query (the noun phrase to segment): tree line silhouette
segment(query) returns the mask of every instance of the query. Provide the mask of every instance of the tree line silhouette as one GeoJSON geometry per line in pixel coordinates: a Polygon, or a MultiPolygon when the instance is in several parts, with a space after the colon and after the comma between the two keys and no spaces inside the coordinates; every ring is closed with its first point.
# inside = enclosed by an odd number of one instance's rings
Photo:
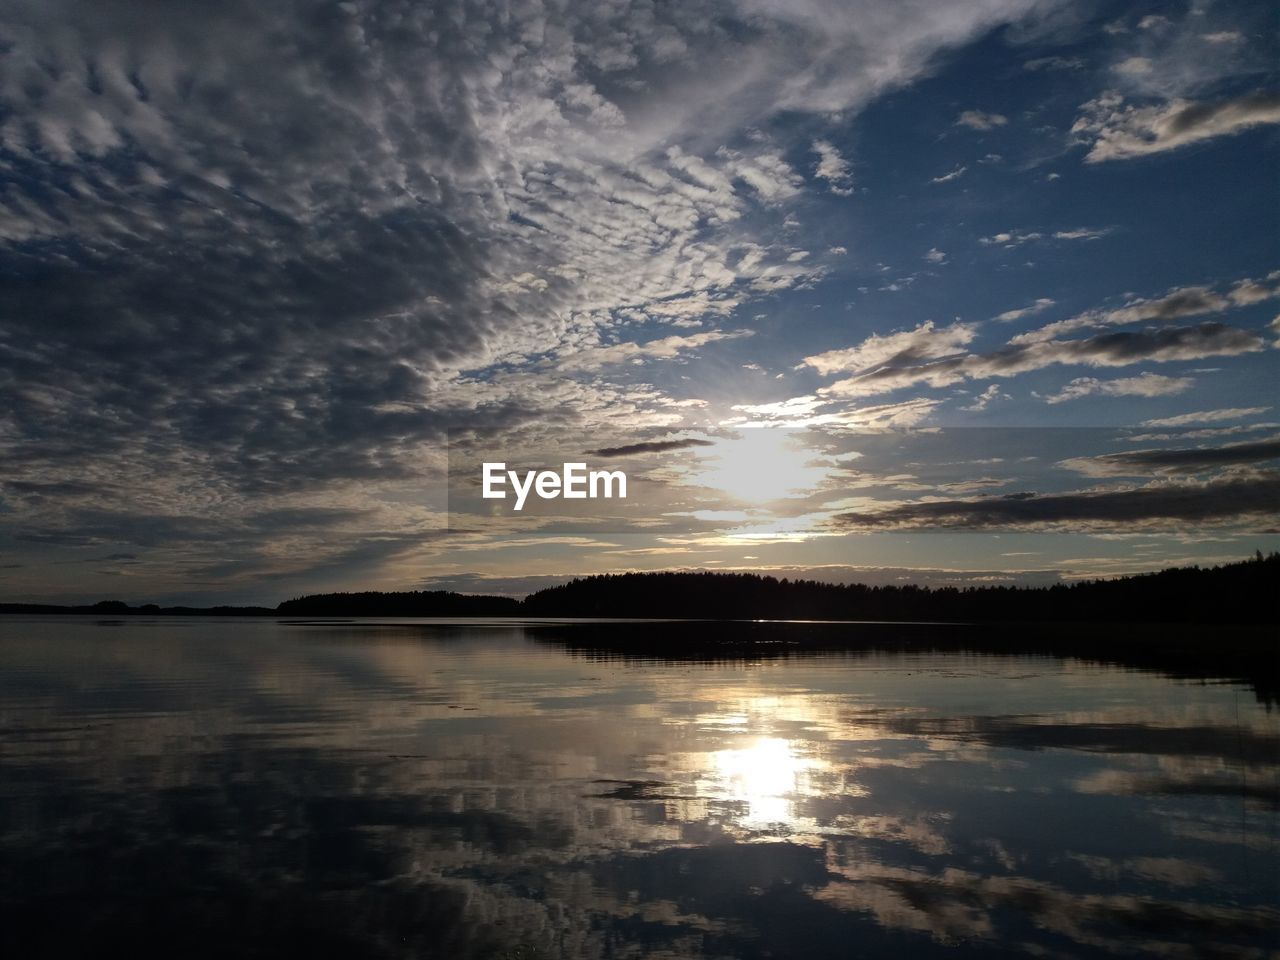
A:
{"type": "Polygon", "coordinates": [[[205,615],[323,617],[485,617],[747,620],[840,620],[934,622],[1082,621],[1220,623],[1272,623],[1276,621],[1274,592],[1280,583],[1280,553],[1259,554],[1252,559],[1210,568],[1182,567],[1146,574],[1037,587],[994,585],[959,587],[946,586],[837,584],[748,573],[706,572],[625,573],[590,576],[535,592],[524,599],[443,591],[327,593],[287,599],[274,608],[221,606],[215,608],[132,606],[117,600],[78,606],[0,603],[0,613],[64,613],[106,616],[129,615],[205,615]]]}
{"type": "Polygon", "coordinates": [[[332,616],[355,617],[396,616],[407,617],[518,617],[524,613],[521,601],[511,597],[480,595],[466,595],[448,591],[372,592],[338,593],[307,596],[282,602],[276,609],[277,614],[293,616],[332,616]]]}
{"type": "Polygon", "coordinates": [[[1264,557],[1260,553],[1252,560],[1211,568],[1185,567],[1107,580],[1084,581],[1041,587],[990,585],[962,587],[840,585],[810,580],[789,580],[749,573],[696,572],[634,573],[586,577],[534,593],[523,601],[521,613],[533,617],[617,617],[622,618],[946,621],[1085,621],[1268,622],[1276,619],[1273,592],[1280,583],[1280,552],[1264,557]]]}

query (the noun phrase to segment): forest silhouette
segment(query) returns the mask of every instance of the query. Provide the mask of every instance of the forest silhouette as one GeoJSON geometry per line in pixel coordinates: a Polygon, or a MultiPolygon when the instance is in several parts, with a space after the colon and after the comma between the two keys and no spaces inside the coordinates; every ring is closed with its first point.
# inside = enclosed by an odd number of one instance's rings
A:
{"type": "Polygon", "coordinates": [[[1280,552],[1214,568],[1173,568],[1150,574],[1039,587],[996,585],[953,587],[898,585],[833,584],[809,580],[789,580],[749,573],[634,573],[587,577],[534,593],[522,601],[521,612],[524,616],[774,620],[873,620],[914,622],[1029,621],[1153,621],[1259,623],[1274,619],[1274,603],[1270,592],[1280,580],[1280,552]]]}
{"type": "Polygon", "coordinates": [[[274,607],[164,607],[153,604],[132,606],[117,600],[77,606],[0,603],[0,613],[58,613],[103,616],[158,615],[329,617],[493,617],[730,620],[813,620],[928,622],[1079,622],[1274,623],[1274,590],[1280,582],[1280,552],[1252,559],[1210,568],[1182,567],[1145,574],[1034,587],[1004,585],[948,586],[838,584],[749,573],[709,572],[626,573],[590,576],[538,591],[522,599],[441,591],[326,593],[289,599],[274,607]]]}

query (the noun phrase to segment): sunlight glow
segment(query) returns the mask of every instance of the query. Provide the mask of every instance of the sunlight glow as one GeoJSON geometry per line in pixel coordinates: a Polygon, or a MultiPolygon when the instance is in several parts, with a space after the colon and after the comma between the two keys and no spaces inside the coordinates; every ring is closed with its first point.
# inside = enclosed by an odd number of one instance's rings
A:
{"type": "Polygon", "coordinates": [[[771,429],[745,429],[738,438],[719,438],[689,476],[688,482],[717,489],[740,501],[758,504],[800,495],[813,491],[828,477],[824,467],[810,464],[815,454],[804,448],[796,438],[794,431],[771,429]]]}
{"type": "Polygon", "coordinates": [[[808,771],[816,764],[796,754],[789,740],[773,737],[761,737],[750,747],[718,751],[713,754],[714,775],[720,780],[724,798],[742,802],[748,807],[740,821],[744,826],[791,825],[796,821],[794,799],[804,794],[808,771]]]}

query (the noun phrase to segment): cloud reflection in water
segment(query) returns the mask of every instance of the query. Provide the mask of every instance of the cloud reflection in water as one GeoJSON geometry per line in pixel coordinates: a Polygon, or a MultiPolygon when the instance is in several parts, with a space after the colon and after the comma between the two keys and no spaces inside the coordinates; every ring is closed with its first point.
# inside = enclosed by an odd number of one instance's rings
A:
{"type": "Polygon", "coordinates": [[[1280,723],[1238,685],[1179,683],[1156,674],[1045,658],[879,652],[704,663],[644,662],[574,655],[529,640],[519,628],[132,622],[108,630],[88,622],[12,621],[0,625],[0,801],[0,880],[5,944],[68,953],[116,939],[141,956],[163,954],[178,937],[206,956],[303,944],[375,956],[739,957],[1025,953],[1175,955],[1261,956],[1276,946],[1275,817],[1280,723]]]}

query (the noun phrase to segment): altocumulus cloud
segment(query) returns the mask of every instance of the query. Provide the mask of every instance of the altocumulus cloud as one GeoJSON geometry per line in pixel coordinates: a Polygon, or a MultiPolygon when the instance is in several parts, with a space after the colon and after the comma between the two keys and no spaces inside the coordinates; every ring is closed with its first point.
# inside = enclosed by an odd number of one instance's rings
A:
{"type": "MultiPolygon", "coordinates": [[[[1100,334],[1089,338],[1013,343],[987,354],[966,354],[921,362],[908,362],[920,359],[910,350],[885,359],[882,366],[821,388],[818,394],[831,398],[870,396],[918,384],[939,388],[970,380],[1009,376],[1062,364],[1076,364],[1095,367],[1120,367],[1144,361],[1163,362],[1256,352],[1265,348],[1265,340],[1255,333],[1215,323],[1205,323],[1198,326],[1100,334]]],[[[830,373],[840,368],[836,362],[824,362],[819,372],[830,373]]],[[[850,352],[851,362],[856,364],[863,355],[856,349],[850,352]]]]}
{"type": "Polygon", "coordinates": [[[1055,394],[1045,397],[1046,403],[1055,404],[1092,395],[1155,397],[1181,393],[1191,388],[1195,382],[1191,377],[1170,377],[1148,373],[1136,377],[1102,380],[1095,378],[1075,378],[1055,394]]]}
{"type": "MultiPolygon", "coordinates": [[[[125,4],[53,0],[7,8],[0,29],[0,160],[6,180],[0,234],[1,453],[15,482],[81,484],[9,505],[28,537],[213,542],[227,522],[266,538],[284,517],[298,530],[336,524],[336,516],[290,514],[249,522],[247,496],[274,509],[304,509],[309,491],[344,491],[361,517],[379,484],[411,484],[440,469],[445,429],[457,424],[512,430],[534,420],[609,433],[679,421],[668,396],[626,374],[598,376],[610,363],[666,359],[741,332],[730,318],[740,301],[810,280],[822,270],[794,262],[745,224],[776,215],[804,183],[770,138],[746,135],[779,111],[856,111],[878,93],[925,73],[937,52],[1047,6],[1030,0],[978,0],[949,7],[945,18],[923,0],[834,9],[823,2],[694,2],[664,5],[347,2],[125,4]],[[645,324],[658,329],[627,348],[615,328],[645,324]],[[660,329],[669,324],[710,327],[674,340],[660,329]],[[555,371],[562,356],[578,373],[555,371]]],[[[388,528],[368,551],[400,551],[415,535],[388,528]]],[[[848,170],[833,152],[819,157],[829,184],[842,187],[848,170]]]]}

